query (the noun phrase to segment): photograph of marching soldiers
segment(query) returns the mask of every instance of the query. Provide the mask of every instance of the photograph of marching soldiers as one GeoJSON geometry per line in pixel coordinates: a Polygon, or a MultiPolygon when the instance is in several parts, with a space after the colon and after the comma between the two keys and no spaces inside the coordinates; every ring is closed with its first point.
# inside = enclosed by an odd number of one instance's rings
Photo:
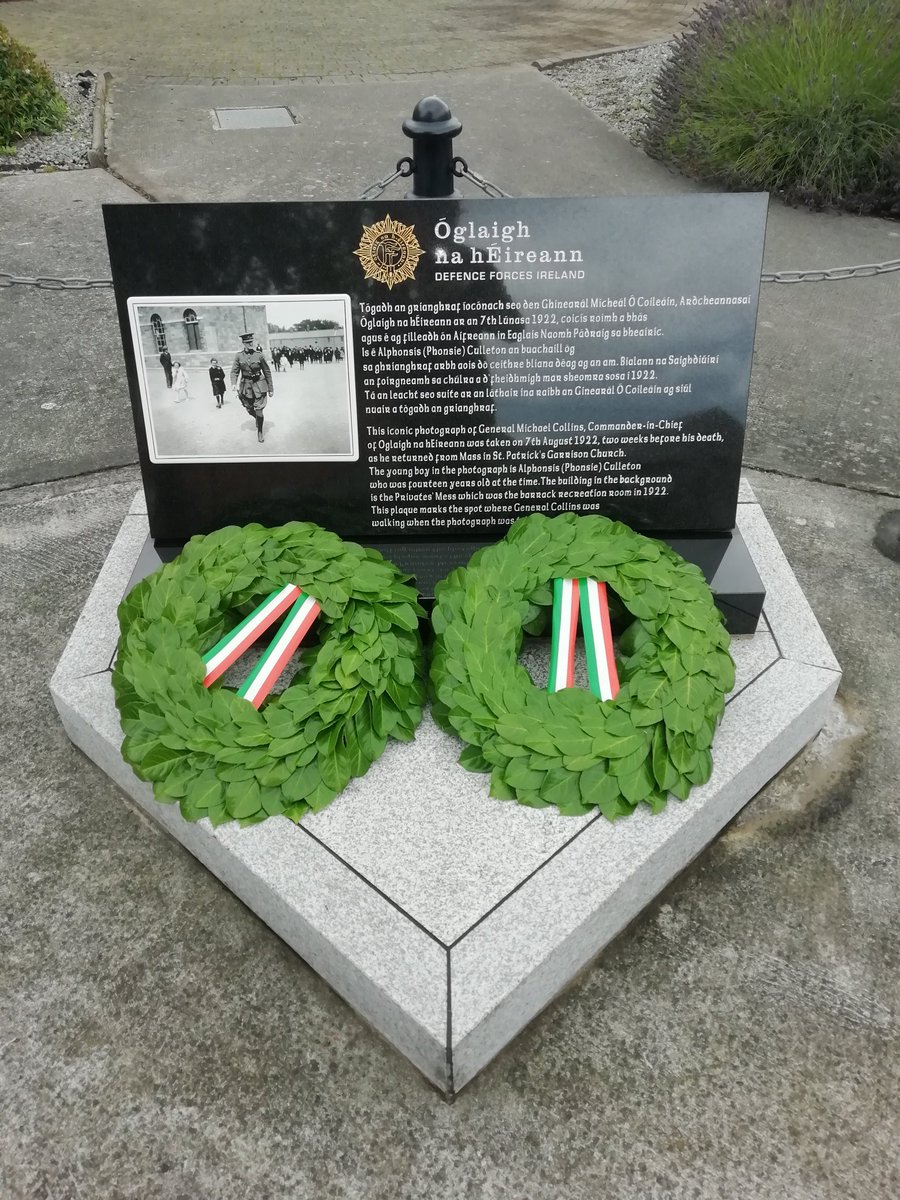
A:
{"type": "Polygon", "coordinates": [[[192,297],[132,298],[128,303],[151,460],[157,462],[201,462],[297,460],[356,460],[358,448],[349,296],[304,296],[300,297],[192,297]]]}

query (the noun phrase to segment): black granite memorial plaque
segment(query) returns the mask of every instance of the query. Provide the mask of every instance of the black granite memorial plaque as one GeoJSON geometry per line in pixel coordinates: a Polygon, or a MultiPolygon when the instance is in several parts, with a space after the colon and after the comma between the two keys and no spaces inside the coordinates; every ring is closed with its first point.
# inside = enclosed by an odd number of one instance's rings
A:
{"type": "Polygon", "coordinates": [[[104,206],[104,210],[152,536],[171,545],[223,525],[308,518],[347,536],[383,546],[425,580],[466,559],[473,541],[493,541],[518,516],[532,511],[602,513],[659,535],[726,533],[734,526],[765,224],[766,197],[759,194],[661,197],[194,205],[104,206]],[[225,375],[222,405],[213,391],[212,358],[225,375]],[[253,352],[243,369],[240,357],[243,332],[253,352]]]}

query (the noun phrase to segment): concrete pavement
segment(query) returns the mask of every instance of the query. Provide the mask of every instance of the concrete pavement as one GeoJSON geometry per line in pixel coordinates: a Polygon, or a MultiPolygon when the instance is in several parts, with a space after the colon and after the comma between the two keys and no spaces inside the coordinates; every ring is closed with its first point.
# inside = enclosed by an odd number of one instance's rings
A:
{"type": "MultiPolygon", "coordinates": [[[[0,341],[12,388],[6,394],[0,432],[0,486],[5,487],[70,476],[136,461],[133,424],[127,392],[115,304],[111,289],[51,291],[20,287],[0,290],[0,341]]],[[[142,202],[141,196],[102,170],[0,175],[1,269],[16,275],[109,278],[110,271],[100,206],[103,202],[142,202]]]]}
{"type": "MultiPolygon", "coordinates": [[[[53,67],[111,70],[118,78],[225,83],[266,83],[274,80],[311,79],[402,73],[412,75],[566,57],[673,35],[695,6],[680,0],[507,0],[501,3],[472,0],[394,0],[388,5],[356,0],[324,5],[314,0],[269,0],[255,7],[242,0],[157,0],[153,4],[124,0],[113,6],[106,0],[12,0],[3,6],[3,23],[53,67]]],[[[503,120],[506,98],[500,90],[495,97],[499,116],[503,120]]]]}
{"type": "MultiPolygon", "coordinates": [[[[65,739],[46,684],[139,480],[111,294],[0,289],[0,338],[17,387],[4,390],[0,479],[5,751],[0,766],[5,821],[0,878],[0,1196],[24,1200],[334,1197],[344,1200],[554,1200],[724,1198],[823,1200],[895,1196],[898,1074],[897,933],[900,569],[871,546],[876,522],[898,506],[898,317],[900,272],[880,278],[763,288],[746,453],[754,486],[845,671],[841,706],[827,730],[577,983],[449,1106],[201,866],[133,812],[113,785],[65,739]]],[[[290,150],[267,135],[212,135],[209,89],[113,83],[110,149],[115,168],[163,198],[209,199],[225,164],[252,154],[259,169],[243,177],[244,198],[352,196],[407,151],[398,124],[421,94],[442,90],[466,124],[457,150],[513,194],[684,190],[692,186],[651,163],[535,72],[516,65],[499,71],[290,88],[303,115],[290,150]],[[492,117],[495,98],[529,134],[526,152],[492,117]],[[343,130],[323,151],[323,128],[343,130]]],[[[106,275],[99,202],[141,198],[103,171],[0,177],[0,268],[28,274],[106,275]]],[[[896,225],[772,209],[766,269],[898,258],[896,225]]],[[[67,4],[4,4],[7,24],[55,16],[41,34],[65,49],[99,33],[100,0],[86,0],[81,32],[67,4]]],[[[273,91],[216,93],[267,100],[273,91]]],[[[135,23],[152,9],[133,5],[135,23]]]]}

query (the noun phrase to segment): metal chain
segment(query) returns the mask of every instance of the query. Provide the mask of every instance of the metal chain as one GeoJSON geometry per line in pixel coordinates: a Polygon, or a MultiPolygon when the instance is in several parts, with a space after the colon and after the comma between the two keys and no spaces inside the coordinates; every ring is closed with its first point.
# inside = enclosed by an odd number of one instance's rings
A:
{"type": "Polygon", "coordinates": [[[373,200],[380,196],[387,187],[398,178],[406,178],[410,176],[414,168],[413,160],[405,156],[399,160],[394,171],[378,182],[374,183],[364,190],[358,198],[361,201],[373,200]]]}
{"type": "Polygon", "coordinates": [[[873,276],[900,270],[900,258],[875,264],[865,264],[852,267],[840,267],[821,269],[795,270],[784,270],[771,273],[762,273],[761,278],[762,283],[785,283],[829,281],[849,278],[873,276]]]}
{"type": "MultiPolygon", "coordinates": [[[[468,179],[492,198],[511,198],[509,194],[490,181],[470,169],[466,161],[460,157],[455,157],[452,161],[452,169],[455,177],[468,179]]],[[[400,160],[395,171],[378,182],[371,185],[360,195],[359,200],[371,200],[377,198],[390,184],[400,177],[409,177],[415,169],[413,160],[407,157],[400,160]]]]}
{"type": "Polygon", "coordinates": [[[491,182],[470,169],[466,161],[460,157],[454,157],[452,164],[453,172],[456,177],[468,179],[492,198],[511,198],[510,195],[491,182]]]}
{"type": "Polygon", "coordinates": [[[4,272],[0,272],[0,288],[18,285],[26,285],[48,290],[100,289],[112,287],[112,279],[89,279],[50,277],[46,276],[38,277],[17,276],[4,272]]]}

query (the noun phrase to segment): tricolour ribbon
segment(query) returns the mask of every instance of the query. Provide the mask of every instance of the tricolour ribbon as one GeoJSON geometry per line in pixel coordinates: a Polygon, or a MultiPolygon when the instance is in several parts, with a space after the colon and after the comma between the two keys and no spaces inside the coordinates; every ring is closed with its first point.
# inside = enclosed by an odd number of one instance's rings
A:
{"type": "Polygon", "coordinates": [[[552,625],[551,655],[548,690],[554,692],[574,686],[574,661],[575,639],[580,615],[583,628],[588,679],[591,692],[602,700],[614,699],[619,689],[610,622],[606,583],[585,579],[559,579],[553,580],[554,597],[552,625]]]}
{"type": "Polygon", "coordinates": [[[272,642],[251,673],[236,693],[258,709],[271,690],[282,671],[319,614],[320,606],[314,598],[301,592],[272,642]]]}
{"type": "Polygon", "coordinates": [[[548,691],[555,692],[574,686],[574,652],[579,610],[579,594],[576,579],[553,579],[554,596],[552,622],[551,657],[548,691]]]}
{"type": "Polygon", "coordinates": [[[606,585],[595,580],[581,579],[579,585],[588,680],[591,692],[601,700],[613,700],[619,689],[619,685],[614,655],[606,585]]]}
{"type": "Polygon", "coordinates": [[[301,593],[301,589],[296,584],[288,584],[272,593],[236,627],[226,635],[203,656],[207,672],[202,683],[207,687],[222,675],[257,639],[267,629],[290,608],[301,593]]]}

